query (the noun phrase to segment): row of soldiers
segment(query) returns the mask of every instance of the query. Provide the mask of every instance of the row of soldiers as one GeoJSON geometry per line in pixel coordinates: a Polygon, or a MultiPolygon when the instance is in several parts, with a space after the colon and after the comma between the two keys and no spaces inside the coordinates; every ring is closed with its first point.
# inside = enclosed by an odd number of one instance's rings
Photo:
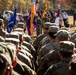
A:
{"type": "Polygon", "coordinates": [[[76,62],[76,56],[75,51],[76,53],[76,47],[75,49],[76,45],[76,31],[72,32],[70,32],[70,28],[66,28],[62,27],[64,28],[60,28],[56,25],[58,24],[48,22],[44,23],[43,32],[44,33],[38,36],[37,37],[33,43],[33,45],[37,52],[36,51],[37,55],[36,53],[37,57],[36,56],[37,60],[37,68],[36,66],[37,74],[40,75],[74,75],[76,74],[75,70],[76,72],[76,64],[75,66],[76,62]]]}
{"type": "Polygon", "coordinates": [[[15,26],[11,33],[9,35],[6,31],[5,32],[2,28],[4,24],[4,22],[1,18],[0,21],[0,75],[36,75],[35,68],[35,66],[36,62],[35,64],[36,58],[36,51],[34,47],[32,45],[32,40],[30,36],[24,33],[26,32],[23,30],[25,30],[24,26],[26,25],[22,22],[18,22],[16,26],[15,24],[15,26]]]}
{"type": "Polygon", "coordinates": [[[22,22],[18,22],[15,26],[15,27],[9,35],[6,31],[5,32],[2,28],[4,24],[4,22],[1,18],[0,20],[0,73],[1,71],[0,75],[74,75],[76,74],[75,70],[76,71],[76,54],[75,56],[76,48],[75,50],[76,44],[76,31],[72,33],[71,33],[69,29],[65,28],[59,28],[57,24],[48,22],[45,22],[43,25],[43,34],[41,34],[35,38],[34,42],[32,42],[32,38],[28,35],[26,33],[25,24],[22,22]]]}

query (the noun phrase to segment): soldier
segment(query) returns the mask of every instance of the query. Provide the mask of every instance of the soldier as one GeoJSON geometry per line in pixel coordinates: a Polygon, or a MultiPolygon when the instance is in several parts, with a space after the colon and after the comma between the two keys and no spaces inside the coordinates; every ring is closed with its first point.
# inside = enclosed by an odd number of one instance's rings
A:
{"type": "Polygon", "coordinates": [[[50,24],[50,22],[46,22],[43,27],[43,34],[41,34],[38,36],[37,37],[33,43],[33,45],[36,50],[37,52],[40,47],[40,43],[42,39],[46,36],[47,36],[47,34],[50,24]]]}
{"type": "Polygon", "coordinates": [[[34,59],[36,59],[36,51],[34,47],[29,43],[24,41],[22,44],[22,45],[27,47],[31,52],[32,56],[33,54],[34,59]]]}
{"type": "Polygon", "coordinates": [[[32,44],[32,39],[29,35],[25,34],[23,34],[23,41],[25,41],[31,44],[32,44]]]}
{"type": "Polygon", "coordinates": [[[62,41],[61,43],[60,41],[60,46],[59,55],[61,59],[62,60],[57,63],[52,65],[51,65],[45,73],[44,75],[70,75],[69,68],[69,62],[70,62],[72,58],[71,58],[73,53],[74,47],[75,49],[75,44],[69,41],[62,41]]]}
{"type": "Polygon", "coordinates": [[[26,55],[20,52],[19,52],[17,56],[18,59],[28,66],[32,69],[34,70],[34,67],[31,59],[26,55]]]}
{"type": "Polygon", "coordinates": [[[15,50],[16,50],[16,47],[13,45],[13,48],[11,43],[10,44],[6,44],[6,43],[0,43],[0,71],[1,71],[0,75],[12,75],[12,70],[14,66],[13,64],[15,60],[16,54],[15,50]],[[9,45],[9,46],[6,45],[9,45]],[[11,46],[11,49],[10,49],[11,46]],[[10,47],[9,47],[10,46],[10,47]]]}
{"type": "MultiPolygon", "coordinates": [[[[50,65],[57,63],[58,61],[60,61],[60,57],[58,53],[58,51],[59,49],[58,49],[56,47],[53,49],[50,50],[50,52],[48,52],[46,55],[43,56],[41,59],[39,63],[39,69],[38,70],[39,75],[41,74],[42,75],[49,68],[50,65]],[[46,66],[45,66],[46,65],[46,66]]],[[[60,46],[60,41],[65,41],[66,40],[67,41],[70,35],[69,32],[65,30],[59,30],[55,35],[56,36],[56,41],[57,41],[56,43],[58,45],[58,48],[60,46]],[[60,38],[60,37],[62,37],[60,38]],[[61,39],[61,38],[63,38],[61,39]],[[59,42],[58,41],[59,41],[59,42]],[[57,42],[58,42],[58,43],[57,42]]]]}
{"type": "Polygon", "coordinates": [[[52,49],[57,48],[58,48],[55,41],[56,36],[55,38],[54,33],[55,35],[59,28],[60,27],[55,26],[50,26],[48,32],[48,36],[50,40],[50,43],[47,44],[42,47],[39,52],[38,60],[40,61],[40,59],[52,49]]]}
{"type": "Polygon", "coordinates": [[[42,22],[39,16],[38,16],[36,20],[37,25],[36,32],[37,36],[41,34],[42,32],[42,22]]]}
{"type": "Polygon", "coordinates": [[[16,28],[22,28],[23,30],[24,26],[24,22],[18,22],[15,27],[16,28]]]}
{"type": "Polygon", "coordinates": [[[28,66],[22,62],[20,60],[16,59],[17,63],[17,65],[12,69],[21,75],[36,75],[36,72],[33,70],[28,66]]]}
{"type": "MultiPolygon", "coordinates": [[[[44,72],[45,71],[46,71],[47,66],[45,69],[43,66],[44,64],[43,63],[47,63],[42,61],[41,63],[42,56],[43,58],[49,51],[54,49],[55,50],[59,50],[59,48],[56,43],[55,40],[56,36],[55,38],[54,33],[55,35],[58,30],[60,28],[56,26],[51,26],[49,27],[48,36],[50,40],[50,42],[42,47],[39,52],[38,59],[38,67],[39,65],[38,72],[37,71],[38,75],[42,75],[44,72]]],[[[46,57],[45,59],[47,59],[46,57]]],[[[46,64],[46,65],[47,65],[48,64],[46,64]]]]}
{"type": "MultiPolygon", "coordinates": [[[[46,37],[42,39],[41,43],[41,47],[50,42],[50,40],[48,36],[46,36],[46,37]]],[[[57,26],[57,24],[55,23],[50,23],[50,26],[57,26]]]]}
{"type": "Polygon", "coordinates": [[[71,61],[69,67],[69,68],[71,75],[76,75],[76,54],[72,57],[74,57],[71,61]]]}

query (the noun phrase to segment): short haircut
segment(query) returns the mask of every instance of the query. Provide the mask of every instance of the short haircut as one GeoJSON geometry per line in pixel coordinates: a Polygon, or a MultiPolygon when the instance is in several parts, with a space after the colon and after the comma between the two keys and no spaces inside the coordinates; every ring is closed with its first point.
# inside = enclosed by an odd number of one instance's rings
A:
{"type": "Polygon", "coordinates": [[[55,32],[48,32],[48,34],[51,38],[55,39],[57,37],[53,35],[57,33],[55,32]]]}
{"type": "Polygon", "coordinates": [[[70,58],[72,56],[73,52],[68,52],[60,51],[59,49],[59,51],[62,56],[62,57],[66,58],[70,58]]]}

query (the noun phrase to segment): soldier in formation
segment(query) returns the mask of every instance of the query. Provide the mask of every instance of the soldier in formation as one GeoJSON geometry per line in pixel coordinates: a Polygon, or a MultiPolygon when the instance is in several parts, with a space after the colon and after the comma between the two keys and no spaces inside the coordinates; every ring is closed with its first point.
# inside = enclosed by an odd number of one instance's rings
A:
{"type": "MultiPolygon", "coordinates": [[[[76,32],[75,30],[72,34],[68,29],[64,28],[59,28],[56,23],[46,22],[46,20],[43,24],[43,32],[44,33],[40,34],[42,32],[37,32],[37,36],[33,42],[32,39],[29,35],[27,35],[26,31],[26,27],[24,22],[18,22],[15,26],[12,32],[9,34],[5,31],[4,31],[2,27],[4,26],[4,22],[1,18],[0,20],[0,73],[1,71],[0,75],[75,75],[76,73],[75,69],[76,69],[75,65],[76,65],[75,61],[76,61],[76,43],[76,32]]],[[[37,23],[38,23],[40,27],[42,23],[41,23],[40,19],[37,19],[37,23]]]]}

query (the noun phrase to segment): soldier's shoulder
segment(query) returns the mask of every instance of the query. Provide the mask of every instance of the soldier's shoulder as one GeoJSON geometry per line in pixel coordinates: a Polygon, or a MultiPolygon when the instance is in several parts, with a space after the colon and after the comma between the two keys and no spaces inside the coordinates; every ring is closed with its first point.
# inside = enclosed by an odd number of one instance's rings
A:
{"type": "Polygon", "coordinates": [[[62,67],[62,62],[57,62],[59,63],[54,64],[49,67],[49,71],[50,70],[54,71],[62,67]]]}

